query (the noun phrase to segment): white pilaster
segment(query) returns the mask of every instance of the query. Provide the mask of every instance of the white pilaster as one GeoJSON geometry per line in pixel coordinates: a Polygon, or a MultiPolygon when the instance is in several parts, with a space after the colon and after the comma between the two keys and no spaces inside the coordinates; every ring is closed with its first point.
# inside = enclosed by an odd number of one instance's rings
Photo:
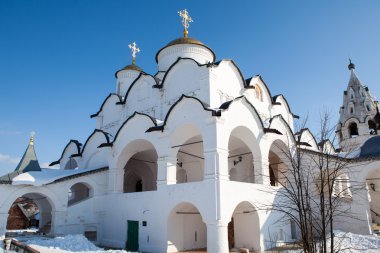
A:
{"type": "Polygon", "coordinates": [[[227,222],[219,221],[214,221],[216,222],[207,223],[207,252],[210,253],[227,253],[229,252],[228,239],[228,224],[227,222]]]}
{"type": "Polygon", "coordinates": [[[225,180],[229,180],[228,169],[228,151],[223,149],[218,148],[214,148],[216,149],[205,150],[205,172],[204,179],[207,180],[214,179],[225,180]]]}
{"type": "Polygon", "coordinates": [[[255,183],[260,184],[268,185],[270,184],[269,171],[269,160],[266,158],[257,158],[253,160],[254,165],[255,181],[255,183]]]}
{"type": "Polygon", "coordinates": [[[177,162],[176,158],[167,156],[165,157],[160,157],[158,160],[158,169],[157,182],[157,186],[169,184],[176,184],[176,173],[177,167],[176,169],[177,162]]]}
{"type": "Polygon", "coordinates": [[[123,191],[124,173],[124,169],[118,168],[110,168],[108,172],[108,191],[110,194],[117,193],[122,193],[123,191]]]}

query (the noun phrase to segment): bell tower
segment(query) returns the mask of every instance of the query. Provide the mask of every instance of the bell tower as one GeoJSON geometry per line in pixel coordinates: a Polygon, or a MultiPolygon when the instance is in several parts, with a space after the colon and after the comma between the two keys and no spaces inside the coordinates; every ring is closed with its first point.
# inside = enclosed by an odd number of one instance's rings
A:
{"type": "Polygon", "coordinates": [[[350,61],[348,67],[350,74],[350,78],[347,87],[343,95],[343,104],[340,108],[339,112],[340,116],[337,128],[337,132],[339,137],[339,143],[341,150],[345,152],[353,150],[359,147],[369,138],[374,135],[380,134],[379,128],[380,122],[377,122],[380,116],[379,113],[378,103],[371,94],[368,87],[363,84],[359,79],[355,71],[355,65],[350,61]]]}

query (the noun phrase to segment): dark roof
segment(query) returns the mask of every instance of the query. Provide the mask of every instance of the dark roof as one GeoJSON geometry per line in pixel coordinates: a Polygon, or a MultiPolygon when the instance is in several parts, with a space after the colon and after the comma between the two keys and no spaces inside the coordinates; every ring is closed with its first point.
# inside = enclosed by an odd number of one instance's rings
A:
{"type": "Polygon", "coordinates": [[[1,182],[11,182],[13,178],[14,178],[20,174],[31,171],[41,171],[41,169],[34,149],[34,145],[32,141],[31,141],[28,146],[22,158],[14,171],[3,176],[0,179],[1,182]]]}
{"type": "Polygon", "coordinates": [[[368,140],[362,145],[360,155],[359,157],[362,158],[376,157],[380,157],[380,136],[374,136],[368,140]]]}

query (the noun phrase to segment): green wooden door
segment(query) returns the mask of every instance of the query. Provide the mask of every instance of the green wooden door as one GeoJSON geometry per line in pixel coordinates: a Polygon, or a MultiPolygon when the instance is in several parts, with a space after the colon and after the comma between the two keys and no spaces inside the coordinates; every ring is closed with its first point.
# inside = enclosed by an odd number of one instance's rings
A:
{"type": "Polygon", "coordinates": [[[128,226],[127,237],[126,250],[133,251],[138,251],[139,249],[139,243],[138,234],[139,226],[139,222],[137,221],[128,220],[128,226]]]}

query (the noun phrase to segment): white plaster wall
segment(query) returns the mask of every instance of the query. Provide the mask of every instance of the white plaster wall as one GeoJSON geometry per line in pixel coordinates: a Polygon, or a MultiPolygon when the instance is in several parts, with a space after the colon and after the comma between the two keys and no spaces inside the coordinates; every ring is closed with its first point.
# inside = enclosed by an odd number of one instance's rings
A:
{"type": "Polygon", "coordinates": [[[231,60],[222,60],[217,66],[213,66],[210,70],[212,77],[209,85],[210,93],[210,102],[211,107],[216,108],[220,106],[224,102],[232,100],[237,97],[242,95],[244,91],[244,81],[238,70],[231,60]]]}
{"type": "Polygon", "coordinates": [[[120,99],[115,95],[111,95],[107,100],[97,118],[99,118],[100,126],[97,128],[114,135],[115,135],[121,124],[122,106],[123,105],[117,105],[116,103],[120,102],[120,99]]]}
{"type": "Polygon", "coordinates": [[[178,44],[166,48],[161,51],[158,55],[157,60],[158,58],[158,67],[159,71],[167,71],[172,64],[177,61],[179,57],[184,58],[192,58],[200,64],[205,64],[213,61],[213,54],[206,48],[202,46],[193,44],[178,44]]]}

